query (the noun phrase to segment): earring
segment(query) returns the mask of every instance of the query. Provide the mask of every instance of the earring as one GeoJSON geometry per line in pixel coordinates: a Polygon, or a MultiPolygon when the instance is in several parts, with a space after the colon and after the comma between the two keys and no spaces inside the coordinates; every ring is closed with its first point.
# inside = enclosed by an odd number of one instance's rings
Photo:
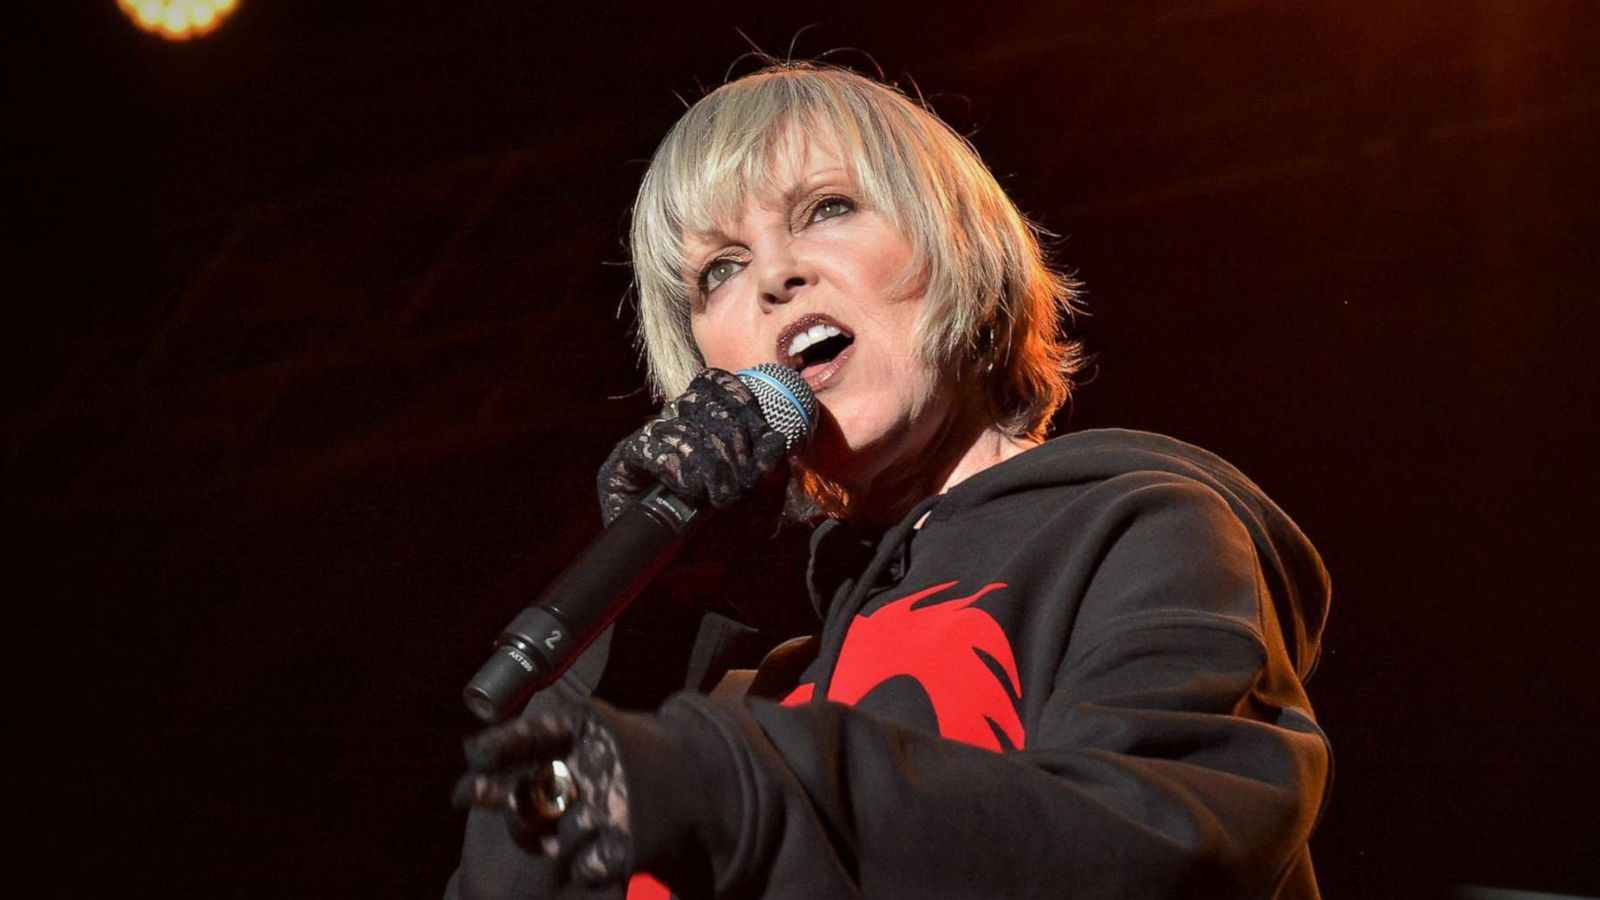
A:
{"type": "Polygon", "coordinates": [[[995,367],[996,349],[995,331],[992,325],[984,325],[979,331],[977,336],[975,357],[982,362],[981,371],[986,375],[992,373],[995,367]]]}

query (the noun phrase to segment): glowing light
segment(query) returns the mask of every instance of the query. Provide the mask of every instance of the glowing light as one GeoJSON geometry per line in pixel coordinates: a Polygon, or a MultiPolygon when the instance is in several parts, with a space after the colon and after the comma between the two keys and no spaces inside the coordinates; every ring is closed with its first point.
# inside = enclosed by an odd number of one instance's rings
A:
{"type": "Polygon", "coordinates": [[[118,0],[119,7],[141,28],[171,40],[185,40],[203,35],[215,29],[237,7],[237,0],[118,0]]]}

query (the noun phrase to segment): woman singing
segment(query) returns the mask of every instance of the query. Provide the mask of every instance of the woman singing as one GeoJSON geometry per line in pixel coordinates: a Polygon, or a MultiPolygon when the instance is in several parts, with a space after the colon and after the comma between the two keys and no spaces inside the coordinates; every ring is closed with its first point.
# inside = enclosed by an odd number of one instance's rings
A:
{"type": "Polygon", "coordinates": [[[1301,684],[1315,663],[1329,580],[1315,551],[1291,520],[1239,471],[1210,453],[1163,436],[1115,429],[1044,438],[1052,415],[1066,399],[1080,353],[1059,331],[1072,286],[1047,266],[1035,234],[967,142],[899,91],[839,68],[786,63],[729,83],[696,103],[666,136],[645,176],[634,211],[632,246],[650,376],[669,407],[616,449],[599,474],[606,518],[656,481],[685,497],[723,506],[774,471],[791,473],[788,515],[815,522],[807,586],[820,616],[816,636],[773,653],[744,696],[676,694],[652,714],[619,713],[566,682],[535,698],[519,721],[474,738],[459,796],[475,806],[451,897],[595,896],[840,897],[1316,897],[1307,842],[1326,796],[1331,758],[1301,684]],[[766,362],[795,368],[814,390],[823,414],[815,436],[791,459],[730,371],[766,362]],[[547,821],[528,812],[527,779],[561,759],[576,785],[569,808],[547,821]]]}

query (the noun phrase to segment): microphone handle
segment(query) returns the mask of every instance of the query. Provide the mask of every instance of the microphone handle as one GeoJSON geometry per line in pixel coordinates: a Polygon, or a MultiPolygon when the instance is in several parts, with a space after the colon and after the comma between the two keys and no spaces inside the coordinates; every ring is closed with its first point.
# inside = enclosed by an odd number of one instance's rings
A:
{"type": "Polygon", "coordinates": [[[520,710],[535,693],[554,683],[678,552],[695,522],[704,517],[694,508],[659,485],[628,506],[544,592],[534,604],[523,610],[497,638],[494,652],[464,689],[463,698],[473,714],[486,723],[499,722],[520,710]]]}

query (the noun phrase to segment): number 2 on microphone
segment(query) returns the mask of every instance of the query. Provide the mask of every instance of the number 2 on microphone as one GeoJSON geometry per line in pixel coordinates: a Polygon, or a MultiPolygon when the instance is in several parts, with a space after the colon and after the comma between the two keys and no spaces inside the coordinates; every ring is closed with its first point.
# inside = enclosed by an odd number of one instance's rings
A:
{"type": "Polygon", "coordinates": [[[562,638],[562,632],[558,629],[552,631],[544,642],[547,649],[554,649],[556,645],[562,638]]]}

